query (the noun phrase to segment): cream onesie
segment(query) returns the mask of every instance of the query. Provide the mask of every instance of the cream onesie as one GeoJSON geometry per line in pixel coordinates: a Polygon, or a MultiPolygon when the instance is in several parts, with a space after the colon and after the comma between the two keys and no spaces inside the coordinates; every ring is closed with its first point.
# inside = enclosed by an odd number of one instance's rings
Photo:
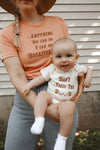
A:
{"type": "Polygon", "coordinates": [[[87,71],[87,67],[83,65],[76,64],[74,67],[75,68],[70,69],[68,72],[64,72],[60,70],[57,69],[54,65],[55,64],[52,64],[47,67],[41,70],[41,73],[43,77],[45,80],[46,81],[50,81],[48,82],[48,86],[47,90],[49,94],[50,93],[53,99],[53,103],[59,103],[59,101],[64,100],[70,100],[71,98],[77,94],[78,88],[78,75],[81,71],[82,72],[86,73],[87,71]]]}

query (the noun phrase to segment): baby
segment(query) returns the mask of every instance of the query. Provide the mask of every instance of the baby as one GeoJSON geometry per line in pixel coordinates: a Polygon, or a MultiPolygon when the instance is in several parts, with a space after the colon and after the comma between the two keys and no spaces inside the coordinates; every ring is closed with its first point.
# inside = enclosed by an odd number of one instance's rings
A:
{"type": "MultiPolygon", "coordinates": [[[[45,68],[41,70],[41,76],[35,78],[28,83],[24,88],[24,94],[28,94],[31,89],[47,81],[48,81],[48,86],[47,91],[43,91],[38,94],[37,97],[34,107],[35,121],[31,128],[31,132],[34,134],[41,134],[44,126],[45,119],[45,115],[47,110],[47,107],[51,105],[55,105],[55,109],[54,112],[57,120],[58,119],[60,123],[60,128],[56,142],[54,148],[54,150],[65,150],[66,145],[66,141],[72,127],[75,108],[75,103],[73,102],[78,100],[83,90],[83,80],[84,82],[84,87],[89,87],[91,83],[92,77],[92,73],[91,69],[85,66],[77,64],[77,60],[79,56],[77,53],[77,48],[76,44],[73,40],[66,38],[61,38],[54,43],[52,47],[52,58],[53,64],[52,64],[45,68]],[[86,76],[84,81],[83,77],[84,76],[80,76],[80,81],[81,83],[78,87],[78,77],[80,73],[84,73],[86,76]]],[[[50,118],[52,119],[51,115],[50,118]]]]}

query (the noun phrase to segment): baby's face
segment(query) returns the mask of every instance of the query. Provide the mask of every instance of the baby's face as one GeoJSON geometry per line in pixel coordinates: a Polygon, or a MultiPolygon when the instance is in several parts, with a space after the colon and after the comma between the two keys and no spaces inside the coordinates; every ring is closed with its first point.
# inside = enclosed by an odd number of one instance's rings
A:
{"type": "Polygon", "coordinates": [[[71,68],[73,68],[77,61],[77,54],[74,46],[70,43],[67,42],[63,44],[59,43],[55,46],[53,48],[52,52],[52,56],[53,62],[56,67],[57,68],[62,71],[64,72],[68,72],[71,68]]]}

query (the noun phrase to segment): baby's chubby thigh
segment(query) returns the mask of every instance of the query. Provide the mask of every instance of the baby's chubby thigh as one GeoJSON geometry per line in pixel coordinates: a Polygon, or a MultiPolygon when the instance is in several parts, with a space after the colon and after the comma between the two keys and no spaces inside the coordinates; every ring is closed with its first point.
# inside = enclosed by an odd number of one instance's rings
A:
{"type": "Polygon", "coordinates": [[[57,102],[56,99],[54,103],[54,99],[52,99],[52,104],[48,106],[46,113],[46,117],[47,117],[56,122],[59,122],[59,116],[58,112],[59,104],[60,104],[58,100],[57,102]]]}
{"type": "Polygon", "coordinates": [[[58,110],[59,116],[62,115],[63,116],[67,116],[65,117],[70,116],[74,115],[75,109],[75,103],[71,101],[63,101],[65,102],[60,102],[59,105],[58,110]]]}
{"type": "Polygon", "coordinates": [[[67,116],[65,117],[70,116],[74,115],[75,109],[75,103],[71,101],[60,101],[56,99],[52,98],[52,104],[48,106],[46,114],[46,116],[53,120],[53,121],[58,122],[59,122],[61,116],[67,116]]]}

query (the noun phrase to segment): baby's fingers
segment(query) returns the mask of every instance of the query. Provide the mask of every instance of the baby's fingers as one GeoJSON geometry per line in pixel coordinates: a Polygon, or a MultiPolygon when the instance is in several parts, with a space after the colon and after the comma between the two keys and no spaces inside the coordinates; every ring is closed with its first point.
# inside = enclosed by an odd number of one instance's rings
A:
{"type": "Polygon", "coordinates": [[[85,80],[84,85],[87,89],[88,88],[91,86],[91,83],[90,83],[86,81],[85,80]]]}
{"type": "Polygon", "coordinates": [[[23,95],[27,95],[29,92],[29,90],[25,89],[23,93],[25,94],[23,95]]]}

